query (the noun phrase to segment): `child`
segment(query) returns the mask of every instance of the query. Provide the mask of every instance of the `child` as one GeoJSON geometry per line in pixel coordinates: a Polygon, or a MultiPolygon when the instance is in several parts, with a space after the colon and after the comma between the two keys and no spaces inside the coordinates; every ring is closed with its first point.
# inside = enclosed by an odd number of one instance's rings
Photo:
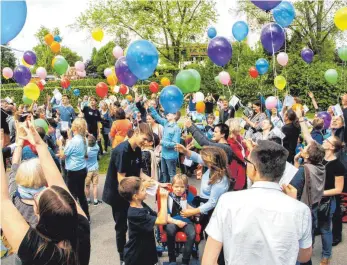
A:
{"type": "Polygon", "coordinates": [[[296,154],[300,153],[303,148],[304,150],[305,145],[304,147],[303,141],[304,141],[302,136],[300,135],[299,134],[297,145],[295,152],[296,154]]]}
{"type": "Polygon", "coordinates": [[[315,118],[312,123],[313,128],[311,132],[311,136],[317,143],[322,144],[324,139],[323,140],[323,135],[322,130],[324,126],[324,120],[320,118],[315,118]]]}
{"type": "Polygon", "coordinates": [[[157,158],[154,149],[155,146],[159,145],[159,137],[154,133],[153,132],[151,139],[148,139],[148,141],[144,143],[143,147],[142,148],[142,169],[145,174],[150,177],[156,181],[158,181],[158,177],[157,158]]]}
{"type": "Polygon", "coordinates": [[[180,212],[187,209],[188,205],[187,201],[192,201],[193,198],[188,198],[192,194],[188,194],[187,190],[188,184],[188,179],[186,175],[178,174],[173,177],[172,183],[172,190],[174,191],[169,193],[168,204],[168,223],[165,227],[165,231],[167,232],[167,240],[168,248],[169,262],[176,262],[175,245],[175,239],[177,231],[183,231],[187,236],[187,240],[185,244],[183,254],[182,265],[188,265],[192,251],[193,245],[195,241],[195,229],[194,225],[190,219],[188,218],[181,217],[180,212]]]}
{"type": "MultiPolygon", "coordinates": [[[[129,239],[125,246],[124,255],[124,260],[126,265],[153,265],[158,262],[154,232],[154,225],[165,225],[167,222],[167,207],[161,207],[157,218],[156,213],[143,202],[147,196],[146,192],[147,182],[142,182],[140,178],[136,177],[126,177],[119,183],[119,194],[125,199],[130,202],[130,206],[128,210],[129,235],[129,239]]],[[[167,205],[168,193],[165,189],[160,189],[160,202],[162,206],[167,205]]]]}
{"type": "Polygon", "coordinates": [[[89,134],[88,138],[87,159],[87,165],[88,173],[85,181],[86,189],[85,187],[85,192],[87,199],[88,204],[90,204],[91,203],[90,198],[90,186],[91,182],[93,184],[93,188],[94,206],[98,206],[103,201],[99,201],[97,196],[98,180],[99,179],[98,168],[99,167],[97,158],[98,156],[99,151],[99,147],[94,136],[89,134]]]}
{"type": "Polygon", "coordinates": [[[213,114],[209,114],[207,117],[207,126],[206,124],[204,131],[205,129],[205,133],[208,138],[209,139],[211,140],[213,136],[214,127],[215,117],[213,114]]]}

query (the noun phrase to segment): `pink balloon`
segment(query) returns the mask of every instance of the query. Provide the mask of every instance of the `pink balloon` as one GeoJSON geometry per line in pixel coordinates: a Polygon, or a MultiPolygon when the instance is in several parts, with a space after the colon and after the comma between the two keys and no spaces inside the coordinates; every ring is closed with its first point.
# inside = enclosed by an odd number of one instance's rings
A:
{"type": "Polygon", "coordinates": [[[265,102],[265,105],[268,110],[270,110],[277,107],[277,98],[273,96],[271,96],[267,98],[265,102]]]}
{"type": "Polygon", "coordinates": [[[112,70],[110,68],[106,68],[104,71],[104,75],[107,77],[112,74],[112,70]]]}
{"type": "Polygon", "coordinates": [[[277,56],[277,62],[282,66],[286,66],[288,62],[288,54],[287,54],[284,52],[280,52],[277,56]]]}
{"type": "Polygon", "coordinates": [[[114,46],[113,53],[114,57],[118,59],[119,58],[123,56],[123,50],[120,46],[116,46],[115,48],[114,46]]]}
{"type": "Polygon", "coordinates": [[[2,72],[4,78],[7,79],[12,78],[13,76],[13,72],[11,68],[7,67],[5,67],[2,72]]]}
{"type": "Polygon", "coordinates": [[[218,76],[219,76],[219,81],[220,79],[221,84],[225,85],[229,85],[228,84],[230,80],[230,76],[228,72],[225,71],[221,71],[223,72],[220,72],[218,76]]]}
{"type": "Polygon", "coordinates": [[[74,63],[76,64],[75,65],[76,71],[83,72],[85,70],[85,66],[83,62],[79,61],[78,61],[74,63]]]}
{"type": "Polygon", "coordinates": [[[47,75],[47,72],[45,68],[43,67],[38,67],[36,71],[36,75],[41,79],[45,79],[47,75]]]}
{"type": "Polygon", "coordinates": [[[78,71],[76,72],[78,76],[82,77],[86,77],[86,71],[84,70],[82,71],[78,71]]]}

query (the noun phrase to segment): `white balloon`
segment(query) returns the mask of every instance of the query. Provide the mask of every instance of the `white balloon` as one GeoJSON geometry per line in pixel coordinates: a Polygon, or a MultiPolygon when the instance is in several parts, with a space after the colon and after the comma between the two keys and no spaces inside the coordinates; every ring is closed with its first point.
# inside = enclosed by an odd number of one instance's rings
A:
{"type": "Polygon", "coordinates": [[[195,95],[195,102],[200,102],[204,101],[204,94],[201,92],[196,92],[195,95]]]}
{"type": "Polygon", "coordinates": [[[121,87],[117,86],[114,86],[113,91],[115,93],[119,93],[119,88],[121,87]]]}

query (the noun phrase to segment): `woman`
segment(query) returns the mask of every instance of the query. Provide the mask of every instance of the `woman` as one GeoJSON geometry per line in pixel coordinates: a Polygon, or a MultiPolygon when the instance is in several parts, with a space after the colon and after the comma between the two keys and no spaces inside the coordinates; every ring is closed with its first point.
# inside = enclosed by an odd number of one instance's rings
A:
{"type": "Polygon", "coordinates": [[[111,130],[109,135],[112,142],[112,147],[113,149],[119,144],[124,141],[128,131],[133,128],[131,123],[126,117],[124,110],[120,107],[116,112],[115,117],[116,115],[116,120],[112,125],[111,130]]]}
{"type": "Polygon", "coordinates": [[[274,125],[271,121],[270,119],[266,118],[261,123],[261,132],[257,132],[252,135],[252,141],[257,142],[255,141],[262,140],[267,140],[273,138],[275,135],[273,131],[272,130],[274,129],[274,125]]]}
{"type": "MultiPolygon", "coordinates": [[[[147,123],[150,127],[154,135],[155,133],[159,138],[159,142],[162,140],[163,136],[163,126],[157,123],[152,117],[149,113],[148,113],[146,117],[146,121],[147,123]]],[[[159,165],[161,158],[160,159],[161,153],[161,145],[159,144],[154,146],[154,152],[157,158],[159,169],[160,167],[160,165],[159,165]]]]}
{"type": "MultiPolygon", "coordinates": [[[[289,152],[289,154],[287,160],[289,163],[293,164],[294,162],[295,151],[300,133],[301,133],[300,127],[297,123],[297,116],[295,112],[291,109],[290,109],[285,112],[284,116],[284,120],[285,124],[282,128],[282,132],[283,132],[285,136],[283,140],[283,145],[289,152]]],[[[304,124],[305,121],[300,122],[304,124]]]]}
{"type": "Polygon", "coordinates": [[[261,129],[261,123],[265,118],[266,120],[266,115],[264,112],[264,106],[260,100],[253,101],[252,108],[254,112],[251,118],[244,116],[243,118],[247,124],[246,125],[245,129],[247,130],[245,134],[245,137],[246,139],[251,138],[253,134],[261,129]]]}
{"type": "MultiPolygon", "coordinates": [[[[100,111],[101,117],[101,122],[102,126],[101,133],[104,140],[104,145],[105,151],[106,153],[109,145],[109,135],[112,121],[108,107],[107,103],[104,101],[102,101],[101,104],[101,113],[100,111]]],[[[103,153],[102,148],[100,152],[103,153]]],[[[101,145],[100,145],[101,147],[103,146],[101,145]]]]}
{"type": "Polygon", "coordinates": [[[38,222],[36,228],[32,228],[26,221],[14,205],[9,194],[7,179],[4,166],[1,159],[1,225],[4,233],[8,241],[15,253],[17,253],[23,264],[87,265],[90,257],[90,229],[88,221],[84,212],[78,205],[69,192],[64,182],[49,153],[46,145],[37,133],[33,124],[28,122],[29,128],[24,127],[27,134],[23,139],[29,141],[37,149],[42,170],[47,182],[48,186],[35,194],[32,199],[34,206],[34,211],[38,218],[38,222]]]}
{"type": "Polygon", "coordinates": [[[333,116],[332,119],[330,127],[331,131],[331,134],[337,137],[343,142],[344,142],[344,132],[345,128],[343,118],[342,116],[333,116]]]}
{"type": "Polygon", "coordinates": [[[278,113],[278,112],[277,108],[273,108],[271,111],[271,121],[274,125],[276,127],[280,129],[283,127],[283,123],[282,118],[278,113]]]}
{"type": "Polygon", "coordinates": [[[87,177],[87,166],[86,162],[87,148],[86,138],[87,128],[87,124],[85,120],[81,118],[77,118],[73,121],[71,130],[72,130],[74,136],[72,138],[70,129],[68,132],[68,140],[66,144],[65,149],[63,149],[61,141],[58,141],[59,150],[60,156],[63,160],[65,157],[65,167],[67,171],[66,182],[67,180],[67,185],[71,193],[76,199],[78,198],[80,204],[83,210],[90,220],[87,201],[84,190],[86,175],[87,177]]]}

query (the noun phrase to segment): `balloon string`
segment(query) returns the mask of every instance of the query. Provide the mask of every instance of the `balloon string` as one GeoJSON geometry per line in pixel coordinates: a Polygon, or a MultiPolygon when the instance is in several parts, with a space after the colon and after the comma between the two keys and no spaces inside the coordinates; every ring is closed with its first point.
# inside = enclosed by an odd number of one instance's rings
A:
{"type": "Polygon", "coordinates": [[[235,86],[235,90],[237,90],[237,83],[239,75],[238,74],[239,65],[241,50],[241,42],[239,42],[239,50],[237,62],[236,71],[236,75],[235,86]]]}

